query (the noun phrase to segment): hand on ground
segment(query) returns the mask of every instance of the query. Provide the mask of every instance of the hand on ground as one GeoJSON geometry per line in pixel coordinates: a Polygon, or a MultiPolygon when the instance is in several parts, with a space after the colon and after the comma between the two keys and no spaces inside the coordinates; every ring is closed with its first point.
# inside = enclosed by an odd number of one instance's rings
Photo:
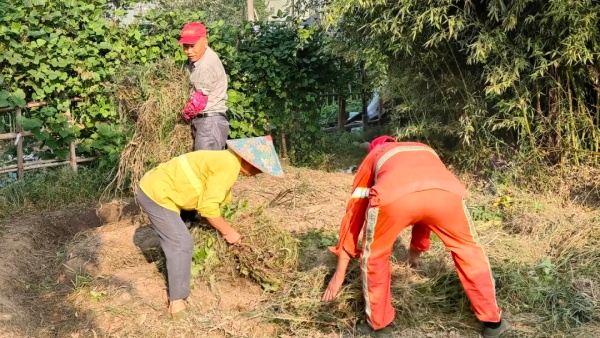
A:
{"type": "Polygon", "coordinates": [[[415,269],[419,268],[420,264],[420,257],[422,252],[417,250],[409,249],[408,256],[405,261],[411,268],[415,269]]]}
{"type": "Polygon", "coordinates": [[[224,235],[225,240],[230,244],[240,244],[241,242],[241,235],[235,230],[233,228],[230,232],[224,235]]]}
{"type": "Polygon", "coordinates": [[[329,283],[327,288],[322,297],[322,301],[326,302],[335,299],[338,295],[345,278],[345,274],[341,274],[336,271],[336,272],[331,279],[329,283]]]}

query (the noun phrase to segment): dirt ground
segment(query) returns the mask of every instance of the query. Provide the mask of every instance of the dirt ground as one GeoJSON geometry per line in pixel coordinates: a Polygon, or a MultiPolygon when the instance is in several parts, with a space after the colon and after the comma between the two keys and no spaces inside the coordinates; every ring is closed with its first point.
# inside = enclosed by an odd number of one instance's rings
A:
{"type": "MultiPolygon", "coordinates": [[[[0,251],[5,263],[0,266],[0,337],[162,337],[166,335],[182,337],[266,337],[279,335],[273,325],[263,322],[251,312],[256,310],[265,296],[260,286],[233,273],[224,275],[212,276],[210,280],[196,282],[189,301],[193,316],[176,322],[166,316],[167,295],[165,277],[150,256],[157,251],[158,239],[145,218],[139,214],[136,205],[130,205],[126,210],[105,205],[97,210],[65,210],[24,219],[5,221],[0,228],[0,251]],[[116,222],[102,223],[116,218],[116,222]]],[[[235,186],[233,193],[237,199],[248,201],[247,210],[268,204],[274,219],[291,232],[301,232],[310,229],[334,229],[343,210],[352,178],[350,174],[333,174],[311,177],[313,173],[297,170],[289,179],[247,178],[235,186]]]]}
{"type": "MultiPolygon", "coordinates": [[[[24,219],[6,221],[0,224],[0,295],[0,337],[12,338],[39,337],[278,337],[353,337],[352,333],[342,329],[311,330],[294,333],[265,318],[261,313],[264,301],[271,296],[251,280],[239,276],[235,271],[215,273],[204,279],[195,281],[190,299],[191,315],[175,322],[166,316],[167,297],[165,280],[158,258],[158,238],[134,204],[99,210],[65,210],[37,215],[24,219]]],[[[287,168],[287,178],[277,179],[262,175],[255,178],[244,178],[233,188],[234,199],[248,203],[239,212],[263,208],[272,220],[291,233],[300,234],[321,232],[335,236],[350,192],[353,175],[345,173],[328,173],[305,169],[287,168]]],[[[541,202],[545,207],[537,213],[515,212],[519,217],[507,218],[501,222],[487,214],[479,215],[477,226],[489,256],[520,263],[536,263],[560,248],[549,242],[531,243],[542,234],[532,229],[525,233],[528,224],[545,225],[567,219],[575,225],[594,222],[598,214],[595,208],[566,203],[547,195],[541,202]],[[518,222],[518,231],[510,226],[518,222]],[[522,214],[529,215],[529,219],[523,219],[522,214]]],[[[410,231],[404,231],[393,262],[394,277],[393,286],[395,296],[401,298],[412,284],[452,269],[451,259],[441,244],[434,242],[434,248],[425,255],[422,268],[417,273],[400,263],[410,231]]],[[[478,337],[477,323],[468,311],[458,310],[452,314],[408,327],[396,327],[397,337],[478,337]]],[[[545,336],[521,313],[513,319],[515,329],[508,337],[530,337],[545,336]]],[[[332,269],[336,261],[324,249],[301,259],[307,267],[323,266],[332,269]]],[[[499,195],[486,195],[479,192],[486,189],[473,184],[470,199],[477,199],[480,205],[492,205],[499,195]]],[[[600,335],[597,324],[589,323],[567,336],[592,337],[600,335]]],[[[576,241],[565,236],[569,229],[549,234],[577,246],[576,241]]],[[[597,292],[594,297],[600,297],[600,281],[591,281],[589,292],[597,292]]],[[[524,208],[530,202],[525,195],[514,204],[524,208]]],[[[398,300],[395,305],[402,306],[404,300],[398,300]]]]}

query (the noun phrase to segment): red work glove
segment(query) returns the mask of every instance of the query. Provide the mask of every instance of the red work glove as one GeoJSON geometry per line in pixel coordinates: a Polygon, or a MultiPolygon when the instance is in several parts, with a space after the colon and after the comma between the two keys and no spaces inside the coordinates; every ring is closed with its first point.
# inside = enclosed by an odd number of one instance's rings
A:
{"type": "Polygon", "coordinates": [[[188,101],[182,110],[182,116],[187,120],[194,118],[199,113],[205,109],[208,101],[208,96],[203,94],[201,90],[196,90],[192,96],[188,101]]]}

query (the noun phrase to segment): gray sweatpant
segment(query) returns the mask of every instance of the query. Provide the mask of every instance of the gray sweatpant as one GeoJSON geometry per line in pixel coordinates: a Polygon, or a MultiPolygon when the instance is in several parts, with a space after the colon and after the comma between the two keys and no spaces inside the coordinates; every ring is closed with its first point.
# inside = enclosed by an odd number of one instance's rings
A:
{"type": "Polygon", "coordinates": [[[200,150],[221,150],[225,149],[230,127],[227,118],[223,116],[210,116],[208,117],[192,119],[191,124],[191,129],[194,142],[193,147],[193,151],[200,150]]]}
{"type": "Polygon", "coordinates": [[[160,244],[166,257],[166,261],[168,280],[169,300],[186,299],[190,293],[191,265],[194,242],[186,226],[178,213],[160,206],[149,198],[142,190],[138,188],[136,194],[137,201],[149,218],[153,227],[158,233],[160,244]]]}

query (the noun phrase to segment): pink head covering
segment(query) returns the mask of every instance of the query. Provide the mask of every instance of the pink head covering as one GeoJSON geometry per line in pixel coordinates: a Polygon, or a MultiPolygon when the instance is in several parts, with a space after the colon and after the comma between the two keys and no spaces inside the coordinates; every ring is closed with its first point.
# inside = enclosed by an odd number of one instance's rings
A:
{"type": "Polygon", "coordinates": [[[396,139],[390,136],[384,135],[374,139],[370,144],[368,148],[368,151],[369,153],[378,146],[383,144],[387,142],[396,142],[396,139]]]}

